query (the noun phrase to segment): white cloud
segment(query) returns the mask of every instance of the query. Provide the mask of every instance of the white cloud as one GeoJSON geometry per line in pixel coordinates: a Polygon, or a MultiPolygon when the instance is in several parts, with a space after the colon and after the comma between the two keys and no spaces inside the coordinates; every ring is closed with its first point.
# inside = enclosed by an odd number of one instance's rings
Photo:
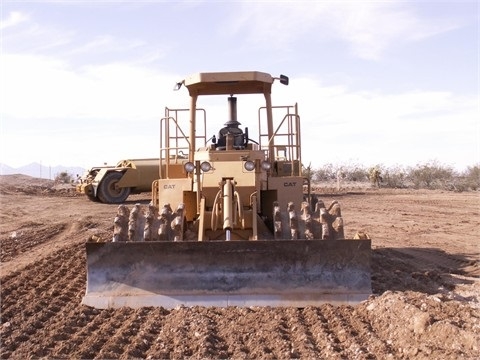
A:
{"type": "Polygon", "coordinates": [[[119,63],[75,68],[63,61],[50,57],[34,55],[5,55],[0,58],[2,72],[0,102],[0,126],[2,127],[0,145],[3,162],[15,167],[36,161],[52,165],[59,164],[89,166],[98,159],[112,164],[124,157],[157,157],[159,144],[158,125],[166,105],[174,107],[185,107],[189,102],[179,101],[179,94],[172,91],[174,83],[182,79],[179,75],[165,74],[143,67],[119,63]]]}
{"type": "Polygon", "coordinates": [[[21,23],[25,22],[29,20],[29,16],[28,15],[18,11],[14,11],[10,12],[6,20],[4,20],[0,21],[0,30],[2,30],[6,29],[10,27],[14,27],[21,23]]]}
{"type": "Polygon", "coordinates": [[[445,23],[428,19],[422,19],[403,3],[366,3],[358,6],[345,6],[345,12],[340,13],[337,6],[332,14],[330,25],[335,32],[343,39],[350,43],[353,53],[361,58],[375,60],[380,59],[386,49],[402,43],[421,40],[458,27],[452,22],[445,23]]]}
{"type": "MultiPolygon", "coordinates": [[[[391,94],[386,94],[370,91],[352,91],[342,86],[326,87],[309,79],[296,79],[287,93],[297,95],[302,122],[303,142],[303,162],[312,164],[339,163],[354,159],[361,163],[370,164],[382,163],[390,165],[395,163],[413,165],[419,162],[436,159],[464,167],[478,162],[479,127],[478,120],[479,115],[478,100],[475,96],[461,96],[449,92],[417,90],[391,94]]],[[[281,90],[281,97],[284,102],[287,91],[281,90]]]]}
{"type": "Polygon", "coordinates": [[[9,17],[6,22],[8,26],[2,29],[2,47],[5,54],[12,53],[27,53],[31,54],[38,53],[44,53],[53,50],[61,49],[71,43],[75,32],[70,30],[60,30],[51,25],[41,25],[37,23],[28,15],[18,12],[13,12],[10,14],[17,14],[9,17]]]}
{"type": "MultiPolygon", "coordinates": [[[[5,50],[0,59],[1,75],[0,94],[2,131],[2,158],[24,163],[43,159],[43,163],[88,166],[98,159],[114,163],[123,157],[148,157],[158,155],[158,119],[163,115],[164,107],[183,108],[189,106],[186,91],[172,92],[172,85],[184,76],[161,72],[144,64],[163,57],[169,49],[155,47],[146,42],[121,38],[112,35],[98,34],[77,44],[78,34],[65,28],[59,31],[55,24],[44,26],[34,24],[24,13],[11,13],[1,26],[10,28],[4,35],[5,50]],[[114,59],[119,59],[118,52],[124,50],[121,63],[109,61],[107,52],[113,52],[114,59]],[[18,144],[27,144],[36,150],[32,153],[18,144]],[[101,61],[101,65],[85,59],[89,56],[101,61]]],[[[298,100],[303,132],[303,161],[315,165],[331,162],[341,163],[356,158],[360,163],[412,164],[437,157],[441,161],[456,162],[461,166],[474,164],[479,145],[478,100],[473,96],[461,96],[448,91],[413,90],[387,94],[376,91],[354,91],[339,80],[337,86],[324,86],[315,74],[309,78],[295,78],[287,88],[276,83],[273,92],[274,105],[292,105],[298,100]]],[[[246,4],[244,13],[235,14],[234,31],[244,34],[254,43],[271,50],[273,55],[264,61],[276,61],[279,47],[288,48],[291,43],[299,40],[307,42],[343,40],[357,57],[368,59],[380,59],[389,48],[400,42],[418,40],[452,28],[455,24],[426,21],[415,14],[408,3],[370,2],[355,7],[351,2],[334,5],[330,2],[275,2],[274,6],[260,2],[246,4]]],[[[208,110],[210,134],[216,133],[228,118],[224,98],[205,102],[215,108],[208,110]]],[[[239,101],[239,121],[255,134],[257,107],[263,105],[259,100],[239,101]],[[253,110],[253,117],[244,111],[244,107],[253,110]]],[[[176,54],[175,60],[185,54],[176,54]]]]}
{"type": "Polygon", "coordinates": [[[233,33],[240,34],[248,39],[247,41],[258,46],[268,46],[280,49],[285,47],[307,32],[316,28],[318,24],[317,21],[321,21],[319,17],[325,13],[329,5],[322,2],[270,2],[266,1],[254,2],[247,1],[242,3],[242,5],[235,15],[228,19],[229,23],[225,28],[233,33]]]}
{"type": "Polygon", "coordinates": [[[67,55],[76,55],[84,53],[89,53],[93,52],[97,53],[104,53],[113,51],[117,52],[119,51],[126,52],[131,51],[137,49],[142,46],[145,45],[145,41],[135,40],[120,40],[116,38],[111,35],[99,35],[92,40],[69,51],[67,55]]]}
{"type": "MultiPolygon", "coordinates": [[[[163,74],[144,67],[119,63],[74,69],[64,62],[45,57],[34,56],[4,55],[0,61],[4,71],[1,117],[8,130],[3,146],[15,148],[16,138],[29,139],[29,143],[41,153],[45,164],[50,156],[52,163],[61,163],[79,157],[77,149],[98,139],[97,144],[89,150],[83,149],[81,153],[85,159],[82,165],[100,151],[104,154],[102,161],[116,162],[120,156],[119,149],[125,152],[124,156],[156,156],[158,147],[158,120],[163,114],[164,107],[183,108],[188,107],[188,96],[185,90],[173,93],[172,86],[181,76],[163,74]],[[65,148],[63,143],[71,143],[72,149],[58,152],[59,147],[65,148]]],[[[474,97],[456,95],[448,92],[418,90],[392,94],[386,94],[370,91],[352,91],[344,86],[325,86],[311,78],[295,78],[288,87],[275,83],[273,91],[274,105],[293,105],[298,101],[303,133],[303,162],[315,165],[333,162],[341,163],[353,158],[367,164],[384,163],[414,164],[422,159],[426,161],[435,157],[442,161],[458,162],[461,167],[474,164],[475,149],[478,145],[478,100],[474,97]]],[[[252,137],[256,134],[256,108],[263,105],[261,99],[247,97],[239,100],[239,119],[243,126],[249,126],[252,137]],[[253,110],[249,115],[244,108],[253,110]]],[[[200,106],[213,105],[215,109],[208,111],[209,133],[214,134],[227,119],[225,99],[200,101],[200,106]]]]}
{"type": "Polygon", "coordinates": [[[402,43],[421,40],[453,29],[459,25],[451,21],[446,22],[422,18],[414,12],[410,4],[402,1],[374,2],[333,2],[321,1],[315,2],[300,1],[296,2],[246,2],[241,10],[232,20],[231,31],[246,36],[249,42],[258,46],[263,46],[267,45],[286,50],[290,48],[290,44],[307,39],[312,46],[316,43],[339,38],[348,44],[352,53],[357,57],[370,60],[379,60],[388,49],[402,43]]]}
{"type": "Polygon", "coordinates": [[[137,67],[126,64],[118,63],[96,66],[92,65],[76,69],[70,67],[67,63],[50,57],[31,55],[11,55],[5,54],[0,60],[0,66],[4,69],[3,73],[2,100],[3,105],[1,111],[5,117],[32,119],[59,119],[63,118],[74,119],[91,117],[95,118],[102,117],[106,120],[113,119],[120,120],[139,119],[158,115],[159,99],[171,97],[172,84],[179,80],[169,75],[163,75],[142,67],[137,67]]]}

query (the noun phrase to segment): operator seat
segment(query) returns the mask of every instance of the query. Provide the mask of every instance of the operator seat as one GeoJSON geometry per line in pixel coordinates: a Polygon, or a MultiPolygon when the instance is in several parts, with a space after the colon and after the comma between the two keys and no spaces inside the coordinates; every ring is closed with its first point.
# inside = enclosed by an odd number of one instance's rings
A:
{"type": "Polygon", "coordinates": [[[234,139],[233,148],[239,150],[244,149],[247,144],[248,140],[248,130],[246,129],[247,132],[245,133],[237,126],[242,125],[238,121],[234,120],[230,120],[224,124],[226,126],[220,130],[218,135],[218,139],[215,145],[216,150],[226,150],[226,140],[227,134],[233,134],[234,139]]]}

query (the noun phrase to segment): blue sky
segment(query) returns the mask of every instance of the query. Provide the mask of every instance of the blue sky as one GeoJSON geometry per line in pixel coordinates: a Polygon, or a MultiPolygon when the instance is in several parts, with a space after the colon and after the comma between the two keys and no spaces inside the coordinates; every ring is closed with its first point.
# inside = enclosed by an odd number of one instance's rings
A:
{"type": "MultiPolygon", "coordinates": [[[[15,167],[35,162],[53,166],[59,165],[88,167],[106,162],[112,164],[123,158],[157,157],[159,143],[158,124],[166,106],[173,108],[188,108],[188,91],[172,92],[174,83],[195,72],[256,70],[290,77],[290,86],[275,85],[273,89],[273,105],[292,105],[297,102],[302,122],[303,164],[318,167],[327,163],[396,166],[412,166],[434,160],[461,170],[480,162],[480,76],[479,47],[480,8],[479,1],[137,1],[3,1],[1,5],[0,104],[0,162],[15,167]]],[[[225,98],[210,100],[212,135],[225,123],[225,98]]],[[[240,113],[242,103],[250,110],[263,105],[260,98],[239,100],[239,122],[251,129],[256,123],[256,118],[250,123],[247,111],[240,113]]]]}

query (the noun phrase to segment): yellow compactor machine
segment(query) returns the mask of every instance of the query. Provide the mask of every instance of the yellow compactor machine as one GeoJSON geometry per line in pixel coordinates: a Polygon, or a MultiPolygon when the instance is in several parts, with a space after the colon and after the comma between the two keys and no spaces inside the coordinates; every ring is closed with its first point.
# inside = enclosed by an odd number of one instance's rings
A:
{"type": "Polygon", "coordinates": [[[126,159],[118,162],[116,166],[101,166],[93,167],[86,171],[78,180],[75,191],[79,194],[85,194],[89,200],[110,204],[124,203],[130,194],[137,194],[150,191],[153,181],[157,179],[159,175],[159,159],[126,159]]]}
{"type": "Polygon", "coordinates": [[[367,298],[371,292],[370,264],[371,244],[370,239],[345,239],[340,206],[336,201],[326,204],[311,196],[309,182],[302,174],[300,123],[297,106],[273,106],[271,96],[272,84],[277,81],[288,86],[287,76],[274,77],[266,73],[253,71],[201,73],[188,77],[176,84],[175,89],[186,88],[190,96],[190,109],[166,109],[160,124],[160,173],[152,188],[152,200],[149,205],[119,206],[112,239],[86,242],[87,260],[87,287],[83,303],[97,308],[157,306],[172,308],[179,306],[314,306],[324,303],[356,303],[367,298]],[[196,105],[199,97],[224,95],[228,105],[224,115],[207,122],[207,112],[196,105]],[[264,105],[250,114],[242,112],[241,124],[237,118],[237,97],[246,103],[254,95],[263,95],[264,105]],[[242,124],[254,124],[253,132],[242,124]]]}

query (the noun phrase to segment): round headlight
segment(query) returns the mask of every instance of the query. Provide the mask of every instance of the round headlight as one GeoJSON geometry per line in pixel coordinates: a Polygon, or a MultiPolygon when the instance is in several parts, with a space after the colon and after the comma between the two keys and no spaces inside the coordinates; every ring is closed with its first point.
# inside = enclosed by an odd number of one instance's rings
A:
{"type": "Polygon", "coordinates": [[[205,161],[206,162],[202,162],[200,166],[202,171],[205,172],[206,172],[210,171],[212,167],[210,163],[205,161]]]}
{"type": "Polygon", "coordinates": [[[271,166],[271,163],[268,161],[263,161],[261,165],[262,169],[267,171],[270,170],[271,166]]]}
{"type": "Polygon", "coordinates": [[[244,167],[247,171],[251,171],[255,169],[255,164],[254,162],[249,160],[244,163],[244,167]]]}
{"type": "Polygon", "coordinates": [[[187,173],[191,173],[195,170],[195,166],[192,162],[188,162],[184,164],[184,168],[187,173]]]}

